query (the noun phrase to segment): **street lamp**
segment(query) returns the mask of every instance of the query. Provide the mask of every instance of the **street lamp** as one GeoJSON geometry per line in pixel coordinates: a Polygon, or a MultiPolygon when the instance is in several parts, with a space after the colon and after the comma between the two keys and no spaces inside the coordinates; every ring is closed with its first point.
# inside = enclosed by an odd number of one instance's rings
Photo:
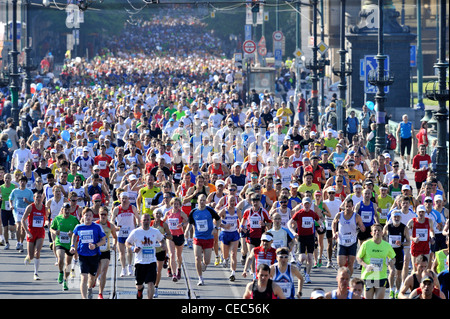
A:
{"type": "Polygon", "coordinates": [[[30,34],[31,26],[30,28],[31,21],[30,16],[31,0],[25,0],[26,12],[26,48],[24,49],[25,53],[25,63],[24,68],[25,72],[24,83],[26,98],[31,98],[31,84],[32,80],[31,75],[31,70],[34,69],[31,62],[31,52],[32,50],[30,40],[30,34]]]}
{"type": "Polygon", "coordinates": [[[306,67],[313,72],[311,78],[312,83],[311,98],[311,107],[309,115],[315,125],[318,126],[318,76],[317,72],[319,68],[319,62],[317,56],[318,47],[317,44],[317,8],[318,0],[311,0],[312,7],[313,13],[313,46],[312,48],[313,56],[312,60],[307,63],[306,67]]]}
{"type": "Polygon", "coordinates": [[[12,15],[13,13],[12,22],[12,35],[13,47],[9,54],[11,58],[12,64],[10,72],[10,87],[12,107],[11,110],[12,117],[14,121],[14,125],[17,127],[19,124],[19,113],[20,111],[18,103],[19,81],[18,61],[17,40],[17,0],[12,0],[12,15]]]}
{"type": "Polygon", "coordinates": [[[448,157],[446,143],[448,140],[447,123],[448,117],[448,113],[445,102],[449,100],[449,91],[446,80],[446,71],[448,67],[448,63],[446,60],[446,0],[441,0],[440,3],[439,26],[439,34],[438,38],[439,44],[439,56],[438,61],[434,65],[438,72],[438,80],[431,90],[426,90],[426,95],[428,99],[438,101],[439,105],[439,109],[434,113],[434,117],[437,121],[437,148],[436,172],[437,179],[442,183],[447,199],[448,197],[448,157]],[[436,90],[436,83],[438,88],[436,90]]]}
{"type": "Polygon", "coordinates": [[[384,15],[383,13],[384,9],[384,0],[378,0],[378,18],[379,22],[378,33],[378,52],[374,59],[377,61],[377,67],[376,72],[368,75],[368,82],[377,87],[377,91],[375,98],[377,108],[376,119],[376,129],[375,152],[376,156],[382,153],[386,148],[385,132],[386,118],[385,105],[384,107],[385,95],[384,88],[392,84],[394,79],[389,73],[389,71],[385,71],[384,67],[384,63],[387,57],[384,53],[384,21],[383,23],[384,15]]]}
{"type": "Polygon", "coordinates": [[[341,0],[340,13],[340,50],[338,51],[340,56],[340,68],[332,70],[335,75],[340,77],[340,82],[338,86],[339,92],[339,98],[336,109],[337,113],[337,130],[344,130],[344,135],[346,135],[346,127],[344,123],[346,116],[346,96],[347,84],[346,77],[352,75],[352,68],[347,68],[346,57],[346,53],[348,52],[345,47],[345,22],[346,0],[341,0]]]}

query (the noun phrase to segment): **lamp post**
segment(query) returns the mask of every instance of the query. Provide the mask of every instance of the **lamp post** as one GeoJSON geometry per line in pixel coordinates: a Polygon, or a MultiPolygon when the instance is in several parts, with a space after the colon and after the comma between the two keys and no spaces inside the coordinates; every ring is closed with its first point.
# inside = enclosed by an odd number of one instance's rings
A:
{"type": "Polygon", "coordinates": [[[446,106],[447,102],[449,99],[449,91],[446,80],[446,71],[448,67],[448,63],[446,60],[446,0],[441,0],[440,3],[439,26],[439,33],[438,37],[439,45],[439,54],[438,61],[434,65],[438,72],[438,80],[431,90],[426,90],[426,97],[432,100],[438,101],[439,105],[439,109],[434,113],[434,117],[437,121],[437,158],[436,162],[437,178],[442,184],[447,198],[448,198],[448,157],[446,143],[448,140],[448,128],[447,130],[448,112],[446,106]],[[438,88],[436,90],[436,83],[438,88]]]}
{"type": "Polygon", "coordinates": [[[319,65],[317,55],[318,48],[317,45],[317,8],[318,0],[311,0],[313,13],[313,46],[312,50],[313,54],[312,62],[310,61],[307,66],[308,69],[312,70],[312,76],[310,77],[312,82],[311,101],[311,107],[309,117],[312,118],[313,122],[317,127],[318,123],[318,76],[317,72],[319,68],[319,65]]]}
{"type": "Polygon", "coordinates": [[[385,95],[384,88],[392,84],[394,78],[387,73],[384,68],[384,63],[387,57],[384,53],[384,20],[383,22],[384,16],[383,12],[384,10],[384,0],[378,0],[378,18],[379,22],[378,31],[378,52],[374,59],[377,61],[377,68],[375,74],[369,74],[368,79],[369,83],[377,87],[377,91],[375,98],[377,108],[376,119],[376,129],[375,152],[376,156],[380,154],[386,149],[385,130],[385,124],[386,115],[384,102],[385,100],[385,95]]]}
{"type": "Polygon", "coordinates": [[[338,84],[339,94],[339,98],[336,110],[337,110],[337,126],[338,130],[343,130],[346,136],[346,127],[344,123],[346,116],[346,98],[347,82],[346,77],[351,75],[352,70],[346,67],[346,53],[348,52],[345,47],[345,22],[346,0],[341,0],[340,11],[340,50],[338,51],[340,56],[340,68],[332,71],[335,75],[340,77],[340,83],[338,84]]]}
{"type": "Polygon", "coordinates": [[[17,0],[12,0],[12,34],[13,47],[9,54],[11,58],[12,64],[10,72],[10,87],[12,107],[11,110],[12,117],[14,121],[14,125],[17,126],[19,125],[19,114],[20,110],[18,105],[19,79],[20,76],[18,70],[18,56],[19,52],[17,50],[17,0]]]}
{"type": "Polygon", "coordinates": [[[32,80],[31,75],[31,70],[33,69],[31,61],[31,51],[32,51],[30,39],[31,31],[30,22],[31,24],[30,14],[31,4],[31,0],[25,0],[26,12],[26,48],[24,49],[25,53],[25,64],[24,68],[25,72],[24,83],[26,98],[31,98],[31,84],[32,80]]]}

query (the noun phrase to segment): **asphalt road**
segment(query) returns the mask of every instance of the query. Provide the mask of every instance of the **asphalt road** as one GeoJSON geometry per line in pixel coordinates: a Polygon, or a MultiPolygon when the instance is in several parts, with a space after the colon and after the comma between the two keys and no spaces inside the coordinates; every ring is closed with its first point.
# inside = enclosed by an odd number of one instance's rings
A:
{"type": "MultiPolygon", "coordinates": [[[[26,255],[26,246],[25,252],[21,253],[15,249],[16,240],[10,240],[10,250],[5,250],[0,245],[0,299],[81,299],[79,287],[79,267],[75,267],[75,277],[68,281],[69,291],[63,291],[61,285],[57,283],[58,269],[55,263],[56,259],[49,247],[47,236],[42,251],[39,271],[40,281],[33,280],[33,265],[24,265],[24,259],[26,255]]],[[[158,291],[159,295],[158,299],[241,299],[247,283],[251,280],[251,275],[246,278],[241,277],[243,266],[240,262],[240,252],[238,252],[238,262],[235,281],[231,283],[228,279],[230,272],[221,265],[214,267],[214,252],[212,255],[211,262],[204,274],[205,286],[197,286],[198,279],[195,268],[193,251],[185,246],[183,252],[184,268],[182,279],[175,283],[167,276],[167,271],[163,269],[162,276],[158,291]]],[[[112,260],[108,273],[108,277],[104,295],[105,299],[113,297],[113,291],[115,291],[114,299],[136,299],[134,276],[119,277],[121,268],[118,261],[116,266],[117,278],[114,284],[114,264],[112,260]]],[[[309,299],[312,290],[319,287],[329,291],[336,288],[336,268],[328,268],[324,266],[311,270],[311,283],[303,285],[303,299],[309,299]]],[[[414,185],[413,173],[409,170],[407,174],[410,183],[414,185]]],[[[98,295],[98,287],[94,287],[93,298],[96,299],[98,295]]],[[[353,276],[360,276],[360,271],[355,269],[353,276]]],[[[326,238],[323,245],[326,247],[326,238]]]]}

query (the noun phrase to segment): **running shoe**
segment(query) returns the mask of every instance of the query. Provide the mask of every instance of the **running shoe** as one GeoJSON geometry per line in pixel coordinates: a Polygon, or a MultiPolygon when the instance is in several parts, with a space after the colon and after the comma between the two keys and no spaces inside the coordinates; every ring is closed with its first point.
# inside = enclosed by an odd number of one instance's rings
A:
{"type": "Polygon", "coordinates": [[[245,265],[246,257],[246,255],[242,255],[241,260],[241,264],[244,265],[245,265]]]}
{"type": "Polygon", "coordinates": [[[123,267],[121,271],[120,277],[125,277],[126,275],[126,271],[123,267]]]}
{"type": "Polygon", "coordinates": [[[394,291],[390,291],[389,295],[389,299],[396,299],[395,296],[395,292],[394,291]]]}
{"type": "Polygon", "coordinates": [[[159,294],[158,296],[158,287],[155,287],[154,294],[153,293],[153,298],[158,298],[159,294]]]}
{"type": "Polygon", "coordinates": [[[102,294],[100,293],[99,292],[98,299],[104,299],[102,294]]]}
{"type": "Polygon", "coordinates": [[[197,284],[197,286],[203,286],[204,284],[204,282],[202,278],[200,278],[197,284]]]}
{"type": "Polygon", "coordinates": [[[40,279],[39,275],[35,273],[34,276],[34,280],[36,281],[40,280],[40,279]]]}
{"type": "Polygon", "coordinates": [[[23,243],[20,243],[19,252],[23,253],[24,251],[23,243]]]}
{"type": "Polygon", "coordinates": [[[58,282],[59,284],[63,283],[64,279],[64,275],[61,271],[58,276],[58,282]]]}
{"type": "Polygon", "coordinates": [[[328,260],[330,261],[327,261],[327,265],[326,268],[332,268],[332,261],[328,260]]]}
{"type": "Polygon", "coordinates": [[[93,295],[93,292],[92,288],[88,288],[88,293],[87,297],[88,299],[92,299],[93,295]]]}
{"type": "Polygon", "coordinates": [[[221,257],[217,256],[215,258],[215,264],[213,265],[217,266],[220,265],[220,258],[221,257]]]}
{"type": "Polygon", "coordinates": [[[132,265],[128,265],[128,276],[132,276],[133,274],[133,270],[132,265]]]}
{"type": "Polygon", "coordinates": [[[27,265],[29,265],[31,262],[28,256],[29,255],[27,255],[24,260],[24,264],[27,265]]]}
{"type": "Polygon", "coordinates": [[[181,278],[181,269],[178,269],[177,274],[176,276],[179,281],[181,278]]]}
{"type": "Polygon", "coordinates": [[[178,280],[176,276],[173,276],[172,279],[173,282],[177,282],[178,280]]]}
{"type": "Polygon", "coordinates": [[[171,269],[172,268],[168,268],[167,271],[167,277],[171,278],[173,275],[171,269]]]}
{"type": "Polygon", "coordinates": [[[19,250],[21,245],[19,241],[18,243],[17,241],[15,249],[18,250],[19,250]]]}
{"type": "Polygon", "coordinates": [[[305,283],[311,283],[310,275],[309,274],[305,274],[305,283]]]}
{"type": "Polygon", "coordinates": [[[8,243],[6,243],[4,249],[5,250],[9,250],[10,246],[10,244],[8,243]]]}
{"type": "Polygon", "coordinates": [[[67,291],[69,289],[66,281],[64,279],[63,286],[63,291],[67,291]]]}
{"type": "Polygon", "coordinates": [[[234,275],[230,275],[229,277],[229,281],[234,282],[235,280],[235,276],[234,275]]]}
{"type": "Polygon", "coordinates": [[[207,265],[206,264],[202,262],[202,266],[201,264],[202,268],[202,272],[206,271],[207,267],[207,265]]]}

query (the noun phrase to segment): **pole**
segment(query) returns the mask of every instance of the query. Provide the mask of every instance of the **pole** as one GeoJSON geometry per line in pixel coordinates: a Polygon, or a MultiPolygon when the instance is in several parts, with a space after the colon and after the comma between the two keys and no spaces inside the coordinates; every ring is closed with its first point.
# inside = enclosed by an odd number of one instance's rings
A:
{"type": "Polygon", "coordinates": [[[31,49],[32,51],[30,39],[31,37],[31,26],[30,28],[31,21],[30,14],[31,4],[31,0],[26,0],[26,48],[24,49],[25,53],[25,68],[24,66],[25,71],[24,84],[25,88],[26,98],[31,98],[31,84],[32,80],[31,75],[31,67],[32,69],[31,60],[31,49]]]}
{"type": "Polygon", "coordinates": [[[378,8],[379,6],[378,15],[379,24],[378,31],[378,53],[375,58],[378,64],[375,78],[371,79],[371,84],[377,85],[377,91],[375,98],[377,108],[376,119],[376,129],[375,152],[376,155],[382,154],[386,148],[385,131],[385,124],[386,115],[384,102],[385,98],[384,87],[393,83],[393,79],[387,74],[385,74],[384,63],[387,58],[384,54],[384,4],[384,0],[378,0],[378,8]]]}
{"type": "Polygon", "coordinates": [[[278,32],[279,30],[279,0],[276,0],[276,6],[275,23],[276,28],[275,26],[275,28],[278,32]]]}
{"type": "MultiPolygon", "coordinates": [[[[301,49],[301,31],[300,27],[301,23],[300,6],[300,2],[298,0],[296,3],[296,50],[301,49]]],[[[294,99],[295,106],[298,107],[299,95],[301,91],[301,78],[300,65],[299,60],[298,62],[296,57],[296,85],[294,99]]]]}
{"type": "Polygon", "coordinates": [[[318,77],[317,73],[318,65],[317,53],[318,49],[317,44],[317,6],[318,0],[311,0],[313,7],[313,38],[314,44],[312,49],[313,53],[313,67],[312,69],[313,73],[311,77],[312,83],[312,99],[310,116],[312,119],[314,124],[318,127],[318,84],[318,77]]]}
{"type": "Polygon", "coordinates": [[[343,130],[346,135],[346,127],[344,123],[346,116],[345,106],[347,85],[346,76],[346,54],[347,52],[345,48],[345,20],[346,0],[341,0],[340,13],[340,50],[338,51],[340,56],[340,69],[339,74],[340,78],[340,82],[338,86],[339,92],[340,114],[338,114],[338,130],[343,130]]]}
{"type": "MultiPolygon", "coordinates": [[[[321,57],[321,64],[323,65],[324,69],[323,73],[320,74],[320,93],[321,97],[320,102],[320,109],[322,114],[326,113],[325,112],[325,89],[324,85],[325,79],[325,65],[324,67],[325,61],[325,57],[323,54],[321,57]]],[[[320,4],[321,10],[320,9],[321,15],[321,21],[320,25],[321,31],[321,41],[324,42],[324,0],[320,0],[320,4]]]]}
{"type": "Polygon", "coordinates": [[[11,82],[10,83],[10,89],[11,95],[12,107],[11,111],[15,126],[17,127],[19,124],[19,114],[20,110],[18,104],[18,95],[19,89],[18,82],[19,78],[18,67],[18,56],[19,52],[17,50],[17,0],[12,0],[12,12],[13,14],[12,21],[13,19],[12,30],[13,49],[9,53],[11,57],[12,65],[12,69],[10,73],[11,82]]]}
{"type": "Polygon", "coordinates": [[[423,67],[422,44],[422,25],[421,8],[422,10],[421,4],[421,0],[417,0],[416,8],[417,12],[417,85],[418,89],[417,102],[417,107],[424,109],[423,96],[423,67]]]}
{"type": "Polygon", "coordinates": [[[449,191],[448,186],[448,158],[446,142],[448,141],[448,131],[447,127],[448,121],[448,113],[446,105],[449,98],[449,93],[446,80],[446,71],[448,68],[448,63],[446,60],[446,0],[441,0],[440,5],[439,22],[440,26],[439,31],[439,57],[437,62],[434,66],[438,72],[438,92],[434,92],[435,97],[439,102],[439,109],[434,115],[437,121],[437,162],[436,166],[437,172],[437,179],[442,183],[447,200],[449,191]]]}

